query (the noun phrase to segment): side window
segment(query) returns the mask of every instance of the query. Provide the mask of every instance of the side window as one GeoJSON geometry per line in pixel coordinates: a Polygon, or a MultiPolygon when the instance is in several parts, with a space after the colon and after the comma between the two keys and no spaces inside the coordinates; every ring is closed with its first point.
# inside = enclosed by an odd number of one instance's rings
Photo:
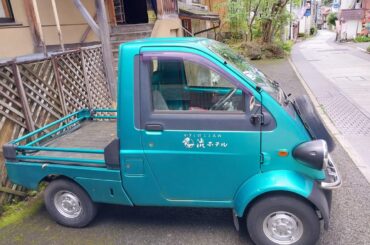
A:
{"type": "Polygon", "coordinates": [[[211,87],[228,88],[232,88],[235,87],[222,76],[204,66],[198,64],[193,62],[185,61],[184,60],[185,72],[188,83],[189,86],[198,87],[211,87]]]}
{"type": "Polygon", "coordinates": [[[208,66],[199,61],[177,57],[157,57],[153,56],[144,60],[149,68],[149,75],[151,90],[152,105],[154,111],[202,111],[207,112],[211,111],[224,112],[238,112],[242,113],[246,111],[246,101],[248,99],[245,92],[238,88],[225,76],[212,67],[208,66]]]}

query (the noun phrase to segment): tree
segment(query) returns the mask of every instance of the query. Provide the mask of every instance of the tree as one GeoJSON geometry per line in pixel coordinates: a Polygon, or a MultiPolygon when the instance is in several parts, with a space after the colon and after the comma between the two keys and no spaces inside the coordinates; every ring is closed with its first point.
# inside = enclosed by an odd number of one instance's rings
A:
{"type": "Polygon", "coordinates": [[[264,15],[262,19],[262,30],[263,34],[262,41],[265,43],[270,43],[273,41],[273,37],[274,35],[281,26],[286,20],[286,8],[285,8],[288,2],[288,0],[277,0],[273,1],[267,1],[263,2],[265,3],[264,9],[265,9],[264,15]]]}
{"type": "Polygon", "coordinates": [[[280,30],[283,30],[285,25],[289,22],[291,16],[289,12],[286,8],[286,4],[290,3],[294,5],[301,5],[302,0],[227,0],[220,5],[228,9],[225,22],[227,22],[234,37],[240,36],[241,33],[246,34],[248,41],[253,41],[255,37],[255,33],[261,33],[263,43],[271,43],[280,30]]]}
{"type": "Polygon", "coordinates": [[[247,5],[246,3],[247,9],[245,10],[249,13],[248,16],[247,22],[248,24],[248,32],[247,34],[249,41],[253,41],[253,29],[255,22],[256,18],[258,15],[260,6],[263,1],[264,0],[247,0],[247,5]]]}

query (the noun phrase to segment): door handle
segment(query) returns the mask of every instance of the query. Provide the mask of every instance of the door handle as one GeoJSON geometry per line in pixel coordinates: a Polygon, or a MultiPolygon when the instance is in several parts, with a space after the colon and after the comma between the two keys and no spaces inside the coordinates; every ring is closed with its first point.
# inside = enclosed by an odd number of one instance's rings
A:
{"type": "Polygon", "coordinates": [[[163,125],[159,124],[146,124],[145,126],[145,130],[150,131],[163,131],[163,125]]]}

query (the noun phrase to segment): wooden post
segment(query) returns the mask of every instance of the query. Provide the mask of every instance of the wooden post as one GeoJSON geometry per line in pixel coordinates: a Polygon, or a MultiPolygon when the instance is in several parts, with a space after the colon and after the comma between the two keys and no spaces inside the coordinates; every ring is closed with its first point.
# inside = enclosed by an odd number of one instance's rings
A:
{"type": "MultiPolygon", "coordinates": [[[[87,38],[88,34],[90,33],[91,29],[90,25],[88,25],[80,39],[80,44],[84,43],[87,38]]],[[[96,12],[93,18],[94,22],[95,21],[97,17],[96,14],[96,12]]],[[[100,40],[100,37],[99,38],[100,40]]]]}
{"type": "Polygon", "coordinates": [[[23,85],[18,67],[16,63],[13,63],[12,66],[13,73],[14,77],[14,79],[18,92],[22,106],[22,110],[25,117],[25,119],[28,131],[31,132],[35,130],[35,127],[30,108],[28,103],[27,98],[23,85]]]}
{"type": "Polygon", "coordinates": [[[38,31],[37,33],[36,19],[35,12],[33,7],[32,0],[24,0],[24,3],[25,9],[29,24],[32,35],[35,51],[40,47],[42,46],[41,40],[38,31]]]}
{"type": "Polygon", "coordinates": [[[65,51],[63,41],[61,29],[60,25],[59,18],[58,14],[55,0],[51,0],[52,4],[52,5],[54,16],[55,21],[58,33],[59,40],[61,47],[62,51],[65,51]]]}
{"type": "Polygon", "coordinates": [[[112,26],[116,26],[117,25],[116,20],[114,4],[113,0],[106,0],[107,7],[108,9],[109,17],[109,21],[112,26]]]}
{"type": "Polygon", "coordinates": [[[99,27],[91,16],[90,14],[81,2],[80,0],[74,0],[74,3],[76,7],[82,15],[88,24],[97,36],[100,38],[100,32],[99,27]]]}
{"type": "Polygon", "coordinates": [[[156,0],[157,4],[157,18],[159,19],[163,19],[164,13],[164,7],[163,0],[156,0]]]}
{"type": "Polygon", "coordinates": [[[99,24],[100,34],[100,38],[102,45],[102,50],[104,65],[111,95],[114,102],[116,101],[116,78],[115,73],[113,67],[113,57],[110,40],[110,31],[104,3],[104,0],[95,0],[96,9],[97,13],[97,20],[99,24]]]}
{"type": "Polygon", "coordinates": [[[40,38],[41,43],[43,47],[44,55],[47,56],[47,52],[46,45],[44,39],[42,28],[41,22],[39,14],[36,0],[32,0],[32,3],[34,11],[36,22],[36,27],[37,25],[36,31],[38,34],[38,35],[40,38]]]}

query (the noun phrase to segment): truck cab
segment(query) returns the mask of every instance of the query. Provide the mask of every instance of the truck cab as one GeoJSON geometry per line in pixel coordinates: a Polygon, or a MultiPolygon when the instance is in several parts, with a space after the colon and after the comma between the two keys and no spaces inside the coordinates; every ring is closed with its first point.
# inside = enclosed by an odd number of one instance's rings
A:
{"type": "Polygon", "coordinates": [[[15,183],[35,190],[42,181],[50,182],[45,191],[45,205],[51,216],[60,224],[73,227],[84,227],[92,221],[96,213],[96,203],[111,203],[132,206],[168,206],[228,208],[232,211],[236,228],[240,220],[245,219],[251,237],[256,244],[312,244],[319,238],[321,218],[328,229],[331,198],[331,190],[341,186],[341,177],[329,154],[335,145],[307,97],[300,96],[293,100],[288,97],[278,84],[253,67],[224,44],[211,40],[199,38],[157,38],[140,40],[122,44],[119,49],[118,90],[117,108],[85,108],[5,145],[4,152],[9,178],[15,183]]]}

